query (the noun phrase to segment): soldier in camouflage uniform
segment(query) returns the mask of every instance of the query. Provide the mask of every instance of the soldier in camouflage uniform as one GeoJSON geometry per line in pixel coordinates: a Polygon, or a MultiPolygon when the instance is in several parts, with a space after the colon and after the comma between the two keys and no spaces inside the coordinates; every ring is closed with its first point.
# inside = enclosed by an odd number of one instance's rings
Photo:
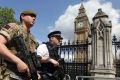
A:
{"type": "Polygon", "coordinates": [[[19,74],[19,73],[23,73],[25,72],[29,73],[29,69],[27,65],[18,57],[16,55],[17,53],[14,47],[13,48],[14,43],[12,43],[13,38],[20,35],[23,35],[24,40],[28,50],[32,52],[31,53],[35,52],[36,42],[34,38],[30,32],[30,29],[34,24],[36,17],[36,13],[31,10],[27,10],[23,11],[20,15],[20,18],[21,24],[19,25],[15,23],[10,23],[2,27],[2,29],[0,31],[0,56],[3,60],[0,64],[0,80],[23,80],[19,74]]]}

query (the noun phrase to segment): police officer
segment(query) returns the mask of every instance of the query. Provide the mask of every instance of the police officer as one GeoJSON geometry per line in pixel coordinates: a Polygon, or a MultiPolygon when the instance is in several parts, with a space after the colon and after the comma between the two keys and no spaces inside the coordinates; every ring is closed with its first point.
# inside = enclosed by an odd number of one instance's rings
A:
{"type": "Polygon", "coordinates": [[[39,46],[37,49],[37,53],[40,57],[41,56],[40,62],[41,61],[42,62],[41,67],[42,65],[42,69],[41,70],[48,76],[42,75],[44,76],[43,79],[44,80],[57,80],[55,79],[51,79],[50,77],[53,73],[54,75],[54,73],[59,65],[58,59],[59,61],[60,57],[58,54],[58,46],[60,45],[60,41],[64,38],[61,37],[61,32],[59,31],[54,31],[48,34],[49,42],[44,43],[40,45],[39,46]]]}
{"type": "Polygon", "coordinates": [[[36,13],[34,11],[30,10],[27,10],[23,11],[20,15],[20,20],[21,24],[19,25],[16,23],[8,23],[7,25],[3,26],[1,30],[0,31],[0,57],[1,57],[5,60],[1,63],[0,64],[0,80],[23,80],[22,76],[17,73],[22,73],[26,72],[29,73],[29,69],[27,65],[18,57],[16,56],[17,52],[13,46],[14,46],[14,43],[12,43],[13,38],[20,35],[23,35],[24,40],[28,50],[32,52],[31,53],[35,51],[36,43],[36,42],[33,36],[30,32],[30,28],[34,25],[36,17],[36,13]]]}

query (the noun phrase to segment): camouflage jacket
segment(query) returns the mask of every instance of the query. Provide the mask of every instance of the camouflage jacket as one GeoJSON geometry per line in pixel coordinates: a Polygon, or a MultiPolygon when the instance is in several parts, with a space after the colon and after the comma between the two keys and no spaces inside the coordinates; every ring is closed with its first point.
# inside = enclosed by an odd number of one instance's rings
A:
{"type": "MultiPolygon", "coordinates": [[[[19,25],[15,23],[10,23],[6,25],[0,30],[0,35],[4,36],[6,38],[7,42],[6,46],[15,56],[17,53],[17,52],[13,46],[14,46],[14,43],[12,41],[14,37],[21,35],[23,35],[23,39],[24,38],[27,49],[32,53],[35,52],[36,46],[36,42],[34,38],[30,32],[25,32],[22,27],[22,25],[19,25]]],[[[8,65],[9,61],[8,63],[4,63],[4,62],[3,60],[2,66],[0,68],[0,76],[1,74],[0,79],[1,80],[1,79],[4,80],[3,77],[4,79],[6,75],[10,76],[12,74],[16,74],[17,73],[17,69],[16,71],[17,68],[13,68],[13,65],[11,63],[9,64],[8,65]]],[[[7,80],[6,78],[5,80],[7,80]]]]}

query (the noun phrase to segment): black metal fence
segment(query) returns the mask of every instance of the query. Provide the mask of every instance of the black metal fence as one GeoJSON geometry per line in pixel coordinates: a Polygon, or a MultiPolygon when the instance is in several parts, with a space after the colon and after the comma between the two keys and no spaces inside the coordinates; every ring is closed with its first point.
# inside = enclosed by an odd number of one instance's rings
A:
{"type": "Polygon", "coordinates": [[[114,47],[114,54],[115,58],[114,56],[114,62],[116,70],[116,77],[120,77],[120,51],[119,53],[120,47],[120,40],[118,40],[118,38],[114,35],[113,37],[112,44],[114,47]]]}
{"type": "MultiPolygon", "coordinates": [[[[90,69],[90,65],[91,63],[89,59],[88,61],[88,57],[89,57],[91,56],[87,56],[90,54],[88,50],[88,47],[90,43],[87,42],[89,41],[87,41],[83,43],[77,42],[79,41],[75,42],[72,42],[68,41],[67,43],[61,44],[60,50],[59,52],[62,58],[64,58],[65,62],[64,67],[65,65],[65,70],[66,74],[69,74],[71,78],[71,80],[75,80],[75,77],[78,76],[88,76],[90,75],[89,71],[90,69]]],[[[116,36],[113,36],[112,44],[114,47],[113,46],[114,50],[113,48],[114,52],[114,62],[116,70],[116,77],[120,77],[120,57],[117,56],[120,56],[120,53],[119,55],[118,50],[120,50],[120,40],[117,40],[116,36]]]]}
{"type": "Polygon", "coordinates": [[[68,43],[65,43],[61,45],[60,50],[60,54],[63,59],[64,57],[65,62],[64,67],[65,65],[65,73],[70,75],[71,79],[71,80],[75,80],[76,76],[88,76],[89,74],[89,66],[90,62],[88,60],[88,42],[87,41],[84,43],[79,43],[78,41],[76,42],[72,42],[71,44],[69,40],[68,43]]]}

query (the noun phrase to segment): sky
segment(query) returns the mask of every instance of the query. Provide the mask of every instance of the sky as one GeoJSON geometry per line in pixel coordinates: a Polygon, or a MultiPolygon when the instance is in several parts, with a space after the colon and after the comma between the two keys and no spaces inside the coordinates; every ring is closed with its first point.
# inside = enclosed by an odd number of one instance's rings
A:
{"type": "MultiPolygon", "coordinates": [[[[36,12],[37,14],[36,22],[31,30],[31,33],[34,35],[38,42],[44,42],[48,40],[47,35],[50,32],[54,30],[60,30],[64,39],[63,41],[68,40],[73,40],[74,36],[74,21],[76,16],[77,18],[78,12],[79,7],[80,9],[81,2],[82,0],[0,0],[0,7],[5,7],[12,8],[14,10],[15,14],[15,18],[18,20],[19,20],[19,16],[22,11],[25,10],[30,9],[36,12]]],[[[92,19],[95,15],[97,12],[100,7],[104,13],[105,12],[109,17],[109,21],[110,19],[112,22],[112,35],[116,34],[116,35],[120,37],[120,8],[119,3],[120,5],[120,0],[83,0],[83,3],[84,6],[86,10],[86,13],[88,16],[90,23],[92,23],[92,19]]]]}

